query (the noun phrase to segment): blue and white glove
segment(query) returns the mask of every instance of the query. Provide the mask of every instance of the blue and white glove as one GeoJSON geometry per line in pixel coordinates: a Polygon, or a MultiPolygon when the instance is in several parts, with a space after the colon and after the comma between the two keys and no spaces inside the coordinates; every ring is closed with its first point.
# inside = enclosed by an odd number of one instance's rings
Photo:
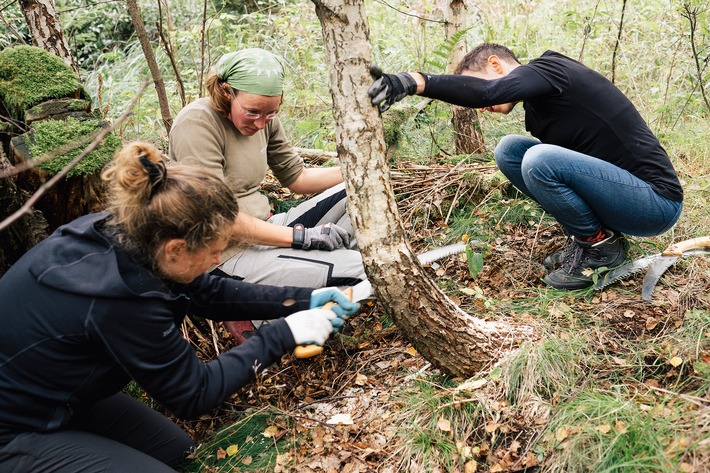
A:
{"type": "Polygon", "coordinates": [[[328,338],[335,330],[331,320],[338,319],[337,315],[331,310],[317,308],[297,312],[286,317],[285,320],[291,331],[294,339],[297,345],[305,345],[314,344],[322,346],[328,338]]]}
{"type": "Polygon", "coordinates": [[[351,302],[345,294],[335,287],[318,288],[311,293],[310,304],[310,308],[322,307],[329,302],[336,304],[329,308],[339,317],[344,318],[355,313],[360,309],[360,304],[356,302],[351,302]]]}

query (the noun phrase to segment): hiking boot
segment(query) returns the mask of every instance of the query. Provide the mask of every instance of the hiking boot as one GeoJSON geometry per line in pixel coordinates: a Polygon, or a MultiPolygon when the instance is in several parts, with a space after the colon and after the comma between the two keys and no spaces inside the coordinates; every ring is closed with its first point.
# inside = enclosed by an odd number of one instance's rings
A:
{"type": "Polygon", "coordinates": [[[587,287],[593,284],[596,269],[604,267],[608,270],[615,268],[626,261],[626,251],[622,235],[613,231],[605,230],[606,237],[597,243],[586,242],[573,238],[572,243],[565,255],[562,267],[548,274],[542,281],[557,289],[579,289],[587,287]]]}
{"type": "Polygon", "coordinates": [[[245,321],[224,321],[223,325],[232,336],[234,339],[236,344],[240,345],[247,341],[246,340],[252,336],[256,329],[252,321],[247,320],[245,321]]]}
{"type": "Polygon", "coordinates": [[[543,260],[543,265],[546,271],[551,272],[557,269],[561,266],[564,261],[565,256],[572,246],[571,243],[573,238],[567,235],[565,242],[561,248],[554,252],[546,256],[543,260]]]}

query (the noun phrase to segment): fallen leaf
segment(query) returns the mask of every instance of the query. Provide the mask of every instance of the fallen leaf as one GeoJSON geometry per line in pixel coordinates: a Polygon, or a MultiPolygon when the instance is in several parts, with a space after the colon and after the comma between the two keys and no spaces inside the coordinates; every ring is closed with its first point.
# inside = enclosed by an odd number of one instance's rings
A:
{"type": "Polygon", "coordinates": [[[561,427],[556,431],[555,436],[557,441],[560,442],[564,441],[568,436],[568,432],[567,428],[563,427],[561,427]]]}
{"type": "Polygon", "coordinates": [[[440,417],[437,422],[437,427],[441,430],[445,432],[450,432],[451,430],[451,425],[450,421],[442,417],[440,417]]]}
{"type": "Polygon", "coordinates": [[[360,374],[358,373],[356,376],[355,383],[356,385],[363,386],[367,384],[368,378],[366,375],[360,374]]]}
{"type": "Polygon", "coordinates": [[[676,367],[683,363],[683,361],[680,357],[676,356],[673,356],[669,361],[670,364],[674,367],[676,367]]]}
{"type": "Polygon", "coordinates": [[[612,360],[617,364],[621,366],[623,366],[627,363],[625,359],[616,357],[612,357],[612,360]]]}
{"type": "Polygon", "coordinates": [[[249,465],[253,462],[253,457],[251,456],[247,456],[242,459],[241,463],[248,466],[249,465]]]}
{"type": "Polygon", "coordinates": [[[412,346],[410,346],[404,351],[408,354],[412,356],[416,356],[418,353],[416,349],[412,346]]]}
{"type": "Polygon", "coordinates": [[[275,437],[279,432],[279,431],[278,427],[274,426],[268,426],[262,434],[264,437],[269,438],[275,437]]]}
{"type": "Polygon", "coordinates": [[[608,433],[611,429],[611,425],[609,424],[601,424],[595,428],[595,430],[603,434],[604,434],[608,433]]]}
{"type": "Polygon", "coordinates": [[[499,424],[493,421],[491,421],[487,423],[485,427],[486,432],[491,433],[492,433],[498,428],[499,424]]]}
{"type": "Polygon", "coordinates": [[[680,471],[684,473],[693,473],[694,471],[694,469],[692,465],[688,463],[684,462],[681,462],[679,466],[680,471]]]}
{"type": "Polygon", "coordinates": [[[654,318],[652,317],[648,317],[646,321],[646,328],[648,331],[652,331],[657,326],[659,322],[654,318]]]}
{"type": "Polygon", "coordinates": [[[238,445],[234,444],[231,445],[226,448],[226,453],[228,456],[232,456],[238,453],[239,449],[238,445]]]}
{"type": "Polygon", "coordinates": [[[472,460],[469,461],[464,464],[464,473],[476,473],[478,470],[478,465],[476,461],[472,460]]]}
{"type": "Polygon", "coordinates": [[[472,380],[468,380],[460,384],[456,389],[457,391],[464,390],[475,390],[480,388],[486,384],[488,379],[483,378],[482,379],[472,380]]]}
{"type": "Polygon", "coordinates": [[[627,426],[625,422],[621,421],[617,421],[614,425],[615,430],[621,434],[626,433],[627,429],[627,426]]]}
{"type": "Polygon", "coordinates": [[[227,454],[225,450],[223,448],[219,448],[216,453],[216,458],[219,460],[226,458],[227,454]]]}
{"type": "Polygon", "coordinates": [[[632,318],[635,316],[635,312],[631,310],[626,310],[623,315],[624,315],[625,318],[632,318]]]}
{"type": "Polygon", "coordinates": [[[337,414],[327,421],[326,422],[327,424],[340,425],[353,425],[354,422],[350,414],[337,414]]]}

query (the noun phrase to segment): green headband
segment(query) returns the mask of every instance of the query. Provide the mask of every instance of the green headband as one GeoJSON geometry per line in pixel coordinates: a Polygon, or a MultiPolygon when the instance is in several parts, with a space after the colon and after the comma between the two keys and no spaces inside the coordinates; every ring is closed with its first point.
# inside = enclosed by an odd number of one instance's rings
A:
{"type": "Polygon", "coordinates": [[[268,51],[258,48],[250,48],[226,54],[220,58],[215,67],[217,77],[226,82],[234,89],[252,94],[266,96],[281,96],[283,91],[284,68],[280,57],[268,51]]]}

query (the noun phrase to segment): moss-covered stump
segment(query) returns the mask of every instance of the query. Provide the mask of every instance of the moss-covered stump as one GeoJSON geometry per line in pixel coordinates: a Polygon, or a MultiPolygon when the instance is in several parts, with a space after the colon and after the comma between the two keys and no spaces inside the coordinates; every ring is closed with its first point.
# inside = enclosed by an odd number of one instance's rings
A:
{"type": "MultiPolygon", "coordinates": [[[[26,214],[5,229],[0,231],[0,277],[27,251],[40,241],[47,236],[46,231],[47,223],[40,212],[33,211],[26,214]]],[[[0,221],[3,221],[20,209],[26,200],[26,195],[16,186],[14,177],[0,178],[0,221]]],[[[0,173],[12,167],[0,148],[0,173]]]]}
{"type": "Polygon", "coordinates": [[[49,119],[60,120],[68,118],[85,119],[91,118],[91,101],[82,99],[59,99],[57,100],[50,100],[39,104],[26,111],[25,116],[25,121],[28,125],[34,122],[49,119]]]}
{"type": "Polygon", "coordinates": [[[72,98],[79,99],[90,99],[89,95],[81,84],[77,75],[59,58],[38,47],[22,45],[13,47],[0,51],[0,101],[11,118],[20,121],[24,120],[26,111],[31,108],[45,101],[52,99],[72,98]]]}
{"type": "MultiPolygon", "coordinates": [[[[15,165],[33,160],[35,167],[18,175],[17,185],[31,194],[44,183],[63,169],[90,144],[106,125],[98,120],[80,120],[69,117],[65,120],[47,120],[36,122],[32,125],[30,132],[13,138],[10,147],[10,160],[15,165]]],[[[100,210],[103,206],[103,189],[99,175],[105,164],[111,160],[115,152],[122,144],[121,139],[109,134],[97,148],[86,156],[61,180],[45,193],[35,205],[46,217],[51,231],[64,224],[82,215],[100,210]]]]}

